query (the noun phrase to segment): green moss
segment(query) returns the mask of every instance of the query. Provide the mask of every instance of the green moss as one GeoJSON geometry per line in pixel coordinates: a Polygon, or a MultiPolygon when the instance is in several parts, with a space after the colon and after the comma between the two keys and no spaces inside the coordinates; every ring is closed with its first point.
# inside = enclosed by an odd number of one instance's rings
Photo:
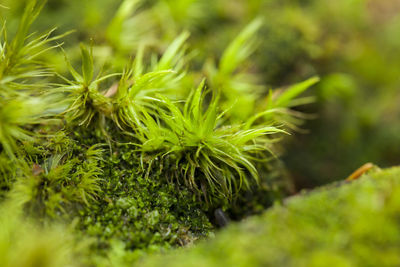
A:
{"type": "MultiPolygon", "coordinates": [[[[76,225],[77,235],[93,237],[97,241],[92,246],[94,254],[104,255],[120,247],[132,260],[142,251],[150,251],[191,244],[194,240],[209,235],[213,228],[206,213],[222,206],[227,207],[242,191],[242,187],[258,189],[258,163],[268,160],[279,133],[285,132],[275,127],[278,122],[262,122],[257,115],[248,122],[225,118],[217,87],[207,87],[216,97],[211,100],[206,97],[204,82],[190,97],[184,100],[202,75],[198,68],[192,69],[187,63],[186,44],[189,34],[185,32],[178,36],[168,48],[144,54],[144,42],[138,52],[133,47],[129,54],[137,54],[130,63],[126,54],[125,70],[121,73],[117,72],[120,67],[112,61],[100,69],[101,62],[92,54],[95,47],[87,48],[81,44],[81,72],[76,71],[74,58],[69,62],[69,53],[65,52],[66,64],[70,74],[57,74],[49,67],[48,52],[58,54],[52,43],[62,38],[51,31],[37,37],[27,33],[45,4],[46,0],[28,0],[19,27],[12,39],[6,38],[10,31],[5,24],[0,34],[0,109],[0,169],[3,175],[0,179],[1,196],[6,195],[21,204],[26,216],[36,217],[43,223],[50,223],[57,219],[76,225]]],[[[257,21],[230,46],[221,66],[223,72],[231,73],[246,61],[254,49],[253,36],[262,21],[257,21]]],[[[253,80],[242,78],[242,82],[251,85],[253,80]]]]}
{"type": "Polygon", "coordinates": [[[119,241],[123,242],[126,249],[132,251],[157,247],[162,248],[168,248],[178,245],[186,245],[201,237],[207,237],[213,228],[196,198],[187,189],[166,183],[163,179],[147,179],[140,175],[135,173],[138,166],[131,166],[131,169],[126,169],[126,165],[121,168],[121,162],[115,163],[116,157],[108,165],[109,174],[105,174],[102,186],[103,192],[100,196],[98,202],[81,212],[82,220],[80,226],[83,233],[98,238],[97,249],[110,248],[110,242],[119,241]]]}
{"type": "MultiPolygon", "coordinates": [[[[203,204],[198,201],[198,197],[185,187],[169,182],[160,170],[152,170],[150,176],[146,177],[146,171],[142,170],[138,159],[132,145],[119,143],[111,143],[110,151],[104,153],[102,164],[103,173],[99,176],[100,180],[99,185],[101,189],[97,195],[96,200],[91,202],[89,206],[81,208],[76,215],[79,219],[77,226],[77,234],[93,238],[97,241],[91,246],[93,259],[98,265],[103,261],[103,257],[117,250],[132,261],[145,254],[178,246],[186,246],[201,238],[208,237],[214,229],[205,213],[203,204]]],[[[84,146],[90,146],[92,142],[98,142],[102,140],[94,135],[90,130],[77,132],[71,136],[84,146]]],[[[116,138],[121,141],[126,137],[116,134],[116,138]]]]}
{"type": "MultiPolygon", "coordinates": [[[[64,1],[51,1],[44,6],[44,0],[5,1],[14,14],[17,7],[27,6],[19,31],[5,25],[0,37],[0,197],[8,194],[24,204],[25,214],[39,217],[42,223],[46,224],[59,217],[74,225],[78,237],[93,237],[90,261],[97,265],[121,266],[135,261],[143,254],[192,244],[195,240],[212,235],[213,229],[210,219],[215,208],[221,208],[235,219],[259,212],[277,200],[282,188],[288,188],[269,160],[270,152],[279,151],[276,126],[282,129],[297,128],[304,115],[290,108],[311,102],[312,98],[296,98],[317,79],[312,79],[282,91],[268,91],[266,85],[260,82],[264,76],[271,84],[281,84],[314,73],[315,65],[325,73],[333,68],[314,61],[326,61],[330,65],[343,64],[354,56],[352,48],[362,48],[364,54],[354,61],[353,78],[324,80],[322,96],[326,98],[343,97],[349,107],[360,107],[358,116],[334,121],[332,128],[357,125],[372,126],[386,112],[386,104],[363,105],[366,98],[344,93],[349,86],[356,89],[364,84],[372,86],[388,82],[388,86],[396,85],[398,76],[371,68],[385,62],[376,51],[374,43],[351,33],[358,28],[368,28],[353,22],[360,20],[362,0],[349,5],[339,1],[333,13],[317,1],[284,1],[280,5],[268,1],[239,1],[235,4],[224,5],[233,1],[219,0],[207,7],[192,1],[124,1],[112,20],[113,12],[119,3],[112,4],[110,0],[93,0],[77,5],[79,12],[70,15],[76,8],[64,1]],[[71,64],[60,61],[64,54],[50,47],[60,38],[51,31],[40,36],[28,35],[29,27],[43,6],[45,13],[82,26],[77,39],[68,36],[65,55],[71,60],[71,64]],[[354,26],[330,40],[325,28],[326,21],[320,25],[313,12],[330,19],[343,10],[348,23],[354,26]],[[227,41],[242,23],[264,10],[275,14],[264,22],[256,18],[229,46],[227,41]],[[92,35],[96,37],[90,50],[82,46],[82,74],[75,71],[78,62],[76,40],[88,40],[92,35]],[[201,86],[191,98],[185,98],[205,74],[207,89],[218,98],[207,97],[201,86]],[[188,23],[193,33],[191,37],[185,32],[178,34],[188,23]],[[46,65],[55,65],[61,79],[46,65]],[[258,59],[248,60],[253,52],[259,53],[258,59]],[[100,12],[103,4],[112,7],[106,12],[100,12]],[[76,22],[76,14],[82,14],[83,20],[76,22]],[[198,58],[191,48],[200,49],[198,58]],[[342,49],[340,61],[335,54],[342,49]],[[361,75],[365,81],[352,80],[361,75]],[[341,45],[340,39],[352,40],[341,45]],[[254,51],[262,39],[261,49],[254,51]],[[360,104],[349,98],[360,99],[360,104]],[[270,139],[264,136],[274,132],[270,139]]],[[[375,245],[376,264],[397,260],[397,255],[390,250],[396,245],[396,225],[388,209],[397,207],[389,197],[380,199],[385,207],[370,211],[370,201],[375,206],[375,194],[388,194],[382,184],[374,185],[372,177],[362,182],[293,199],[285,206],[278,206],[259,218],[252,219],[240,226],[234,226],[208,245],[199,245],[177,262],[185,265],[217,264],[226,265],[322,265],[327,261],[337,265],[360,265],[375,245]],[[385,225],[384,230],[375,229],[377,224],[385,225]]],[[[334,138],[340,145],[333,145],[324,138],[324,151],[334,151],[338,148],[355,149],[347,143],[358,138],[354,127],[350,127],[343,133],[344,139],[334,138]]],[[[291,154],[304,166],[311,168],[303,154],[314,156],[318,153],[309,153],[311,146],[291,154]]],[[[334,21],[331,31],[343,31],[342,20],[334,21]]],[[[383,146],[386,155],[399,146],[383,146]]],[[[361,146],[377,147],[359,137],[361,146]]],[[[390,139],[370,135],[373,141],[390,139]]],[[[49,24],[40,19],[38,28],[49,24]]],[[[392,100],[394,95],[390,93],[385,98],[392,100]]],[[[396,124],[389,120],[384,125],[396,124]]]]}
{"type": "Polygon", "coordinates": [[[277,204],[262,215],[232,226],[218,234],[216,238],[203,243],[191,249],[184,249],[165,255],[150,258],[140,263],[140,266],[326,266],[329,262],[329,266],[395,266],[400,264],[400,258],[398,251],[400,244],[399,238],[400,234],[399,212],[400,208],[400,167],[366,174],[357,181],[328,186],[290,198],[283,204],[277,204]]]}

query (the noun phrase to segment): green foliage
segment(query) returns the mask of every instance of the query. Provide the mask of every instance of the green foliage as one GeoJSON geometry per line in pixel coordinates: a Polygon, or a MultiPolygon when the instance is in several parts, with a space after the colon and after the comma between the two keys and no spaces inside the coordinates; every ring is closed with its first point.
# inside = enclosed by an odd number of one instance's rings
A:
{"type": "Polygon", "coordinates": [[[103,77],[100,72],[97,77],[94,77],[94,69],[92,52],[87,49],[84,45],[81,45],[82,61],[82,74],[79,74],[71,65],[67,59],[66,60],[69,70],[74,80],[64,79],[69,83],[65,86],[61,86],[62,91],[67,92],[69,105],[65,112],[67,120],[78,125],[89,126],[91,122],[95,121],[99,123],[100,127],[104,128],[105,118],[107,116],[111,116],[112,110],[112,105],[111,100],[104,95],[99,89],[99,84],[103,81],[117,74],[104,75],[103,77]]]}
{"type": "Polygon", "coordinates": [[[160,120],[165,123],[165,126],[159,124],[150,117],[146,116],[148,127],[141,129],[143,137],[149,139],[140,146],[143,153],[150,150],[161,151],[155,156],[168,157],[175,161],[178,182],[182,177],[186,186],[204,195],[206,200],[211,200],[214,196],[230,199],[239,191],[242,186],[249,188],[250,183],[248,175],[258,181],[258,174],[253,162],[257,153],[261,155],[271,146],[272,140],[266,136],[283,132],[276,127],[261,127],[249,129],[245,129],[240,125],[222,125],[224,113],[218,115],[218,97],[214,95],[205,112],[203,109],[205,97],[203,81],[195,91],[191,94],[183,107],[183,111],[166,97],[161,98],[168,112],[160,113],[160,120]]]}
{"type": "Polygon", "coordinates": [[[12,41],[8,43],[7,35],[4,22],[1,34],[2,43],[1,46],[1,54],[2,63],[0,69],[0,79],[4,79],[9,75],[9,81],[12,81],[18,78],[18,74],[23,77],[28,74],[28,77],[33,77],[41,74],[41,71],[37,71],[37,64],[32,64],[36,54],[32,53],[37,46],[43,44],[46,40],[49,34],[44,35],[30,42],[27,42],[28,31],[31,25],[38,15],[45,2],[46,1],[40,1],[39,5],[36,1],[29,1],[29,2],[21,19],[20,25],[12,41]],[[33,67],[33,71],[31,74],[32,69],[33,67]]]}
{"type": "Polygon", "coordinates": [[[400,188],[400,169],[396,168],[379,170],[362,177],[357,181],[346,184],[331,185],[312,192],[290,198],[283,204],[278,204],[261,215],[238,224],[231,226],[224,230],[214,239],[202,243],[193,248],[175,251],[165,255],[153,256],[140,263],[140,266],[293,266],[324,266],[328,261],[331,266],[390,266],[399,265],[400,259],[397,250],[399,243],[399,231],[398,210],[400,206],[399,192],[400,188]]]}
{"type": "Polygon", "coordinates": [[[15,155],[21,152],[18,146],[18,141],[33,141],[33,137],[34,133],[27,128],[28,125],[34,125],[48,122],[49,112],[50,107],[49,98],[38,96],[47,85],[44,79],[50,73],[37,58],[52,47],[47,44],[62,37],[60,36],[50,37],[51,31],[41,36],[35,38],[31,35],[28,35],[29,28],[39,13],[45,2],[29,1],[21,20],[19,28],[11,41],[9,41],[5,22],[0,33],[0,142],[1,146],[9,156],[15,159],[15,155]]]}
{"type": "MultiPolygon", "coordinates": [[[[222,115],[230,110],[220,113],[218,106],[221,102],[224,106],[233,104],[226,97],[220,102],[218,97],[206,102],[201,86],[189,97],[182,111],[180,106],[173,103],[172,91],[177,95],[190,79],[183,80],[186,74],[184,70],[185,56],[183,45],[188,36],[185,31],[171,43],[159,60],[153,60],[150,71],[146,73],[143,61],[144,47],[140,48],[133,63],[124,71],[119,82],[106,91],[100,92],[97,83],[113,74],[97,79],[93,83],[93,56],[82,46],[82,75],[78,74],[71,66],[70,71],[77,82],[72,82],[69,88],[77,92],[70,94],[72,103],[66,111],[67,117],[81,121],[79,125],[87,126],[97,114],[96,121],[101,123],[100,128],[104,132],[107,117],[111,117],[120,129],[128,133],[132,128],[133,145],[138,146],[143,164],[146,152],[155,158],[160,156],[176,162],[175,174],[177,181],[182,180],[191,189],[198,193],[202,193],[207,201],[215,197],[229,200],[240,191],[241,187],[250,188],[249,175],[257,184],[258,174],[253,162],[257,153],[261,156],[260,162],[266,159],[265,152],[272,150],[272,139],[265,136],[284,132],[274,126],[279,120],[269,121],[267,125],[253,126],[254,119],[249,123],[237,123],[230,126],[222,115]],[[206,104],[209,108],[203,113],[203,108],[206,104]]],[[[239,83],[230,82],[235,80],[233,72],[255,49],[253,35],[261,24],[261,20],[255,20],[231,43],[222,57],[216,77],[224,77],[225,83],[230,83],[229,87],[221,83],[211,82],[212,89],[221,91],[226,96],[242,99],[254,86],[249,83],[242,88],[239,83]],[[234,88],[239,90],[236,95],[229,93],[229,88],[234,88]]],[[[283,109],[296,104],[291,100],[315,82],[314,79],[293,87],[277,100],[276,106],[270,107],[268,113],[274,112],[278,107],[283,109]]],[[[232,121],[240,121],[240,117],[234,118],[230,117],[232,121]]],[[[150,169],[154,160],[149,160],[150,169]]],[[[255,96],[252,101],[255,105],[255,96]]]]}
{"type": "Polygon", "coordinates": [[[138,53],[132,65],[127,68],[123,74],[116,90],[114,101],[114,108],[113,119],[122,130],[125,125],[137,131],[143,126],[141,120],[142,113],[156,115],[156,111],[159,109],[158,104],[160,100],[157,95],[162,94],[167,95],[172,92],[179,94],[180,81],[184,75],[181,71],[184,63],[184,53],[183,44],[188,37],[188,33],[184,32],[168,47],[163,55],[157,63],[146,73],[143,58],[144,48],[139,49],[138,53]]]}
{"type": "MultiPolygon", "coordinates": [[[[15,69],[31,76],[22,81],[25,86],[31,78],[39,83],[18,91],[18,97],[4,103],[2,110],[1,140],[4,150],[12,156],[24,140],[24,151],[20,152],[27,164],[21,172],[12,175],[18,184],[23,184],[17,176],[28,176],[25,191],[35,199],[40,199],[40,205],[52,196],[58,204],[49,210],[61,209],[64,199],[76,202],[85,202],[101,189],[97,187],[96,181],[99,171],[96,165],[79,170],[71,165],[84,166],[87,159],[64,151],[62,147],[41,147],[39,137],[44,137],[38,132],[51,133],[59,128],[48,125],[47,117],[54,119],[62,116],[65,120],[68,131],[80,131],[76,127],[93,128],[99,136],[106,137],[111,149],[111,141],[132,143],[143,168],[147,164],[147,178],[156,158],[161,157],[161,165],[173,161],[176,165],[164,171],[164,175],[173,175],[175,181],[183,181],[188,188],[203,195],[207,202],[214,198],[231,200],[239,194],[241,188],[249,189],[252,184],[257,184],[259,179],[256,163],[268,161],[276,136],[284,132],[277,127],[284,122],[277,116],[272,120],[258,120],[261,116],[274,114],[279,108],[289,113],[288,108],[304,102],[304,99],[294,100],[301,92],[314,83],[315,79],[294,86],[266,106],[258,104],[257,98],[262,95],[262,86],[254,84],[255,74],[240,69],[256,48],[256,33],[263,23],[261,19],[254,20],[231,42],[219,60],[218,68],[210,65],[207,72],[210,79],[211,98],[207,97],[202,84],[189,95],[184,106],[178,103],[202,73],[189,67],[185,44],[190,34],[184,32],[175,39],[158,59],[157,53],[152,53],[149,65],[145,63],[145,42],[140,45],[132,63],[127,66],[121,76],[109,67],[111,74],[95,73],[97,69],[93,47],[89,49],[81,45],[81,69],[80,73],[73,68],[74,63],[66,59],[66,65],[70,73],[68,77],[59,76],[66,84],[49,83],[43,79],[49,74],[35,58],[53,47],[49,44],[62,36],[50,37],[50,32],[26,44],[28,29],[45,3],[30,0],[26,8],[18,31],[11,45],[4,43],[2,53],[5,60],[2,69],[3,76],[15,69]],[[34,150],[54,149],[56,153],[51,153],[39,158],[34,150]],[[33,175],[27,169],[34,163],[44,171],[33,175]],[[113,141],[110,135],[119,136],[117,130],[131,137],[113,141]],[[36,189],[43,184],[49,185],[42,193],[36,189]],[[244,112],[232,113],[251,103],[244,112]],[[81,187],[78,194],[67,186],[81,187]],[[241,101],[247,97],[250,102],[233,104],[237,100],[241,101]],[[34,124],[37,128],[27,128],[27,124],[34,124]],[[9,111],[20,106],[18,113],[9,111]],[[251,117],[257,109],[261,109],[260,113],[251,117]],[[108,88],[104,86],[106,80],[110,80],[108,88]],[[66,183],[67,179],[76,181],[71,184],[66,183]],[[112,121],[121,129],[114,129],[112,121]]],[[[128,18],[141,4],[137,1],[124,1],[109,27],[108,38],[115,41],[122,32],[123,25],[128,18]]],[[[5,79],[5,83],[17,85],[13,79],[5,79]]],[[[98,141],[89,145],[97,145],[98,141]]]]}
{"type": "MultiPolygon", "coordinates": [[[[59,234],[65,229],[44,229],[56,219],[71,225],[79,239],[93,238],[88,265],[105,266],[131,265],[145,254],[190,245],[198,239],[212,235],[215,209],[220,208],[234,220],[259,212],[284,196],[290,188],[275,157],[282,154],[282,140],[286,132],[298,131],[302,122],[318,109],[319,120],[312,121],[313,135],[302,135],[286,156],[294,167],[293,174],[305,186],[313,180],[339,178],[365,160],[396,164],[399,152],[398,117],[399,57],[397,51],[399,40],[399,13],[395,1],[318,1],[220,0],[210,1],[188,0],[94,0],[80,1],[2,0],[0,16],[8,19],[0,31],[0,200],[12,198],[22,205],[21,213],[40,219],[44,227],[31,223],[30,219],[12,212],[13,205],[1,210],[0,247],[1,262],[13,266],[24,266],[30,263],[47,266],[79,265],[71,240],[59,234]],[[317,87],[317,98],[308,96],[306,90],[318,82],[317,73],[322,77],[317,87]],[[61,27],[39,34],[29,34],[55,24],[61,27]],[[61,33],[74,28],[78,32],[67,36],[61,33]],[[90,40],[90,48],[77,44],[90,40]],[[302,106],[316,100],[312,109],[302,106]],[[65,40],[64,53],[57,48],[65,40]]],[[[179,251],[177,258],[161,258],[161,265],[293,265],[316,266],[330,262],[335,265],[394,265],[399,262],[396,252],[397,203],[398,169],[373,175],[394,176],[381,180],[372,178],[334,189],[329,188],[308,196],[297,197],[242,226],[234,226],[208,245],[203,243],[186,255],[179,251]]]]}
{"type": "Polygon", "coordinates": [[[25,128],[28,125],[44,123],[46,120],[45,116],[47,107],[43,98],[22,96],[13,98],[7,102],[3,97],[0,101],[0,142],[3,148],[9,157],[15,158],[15,154],[21,152],[17,141],[34,141],[34,133],[25,128]]]}
{"type": "MultiPolygon", "coordinates": [[[[181,1],[176,3],[180,10],[189,9],[184,14],[174,9],[174,2],[123,1],[114,18],[106,23],[90,46],[77,45],[73,37],[66,38],[65,50],[53,49],[59,46],[56,42],[66,36],[57,34],[55,29],[37,37],[28,30],[41,10],[50,11],[44,1],[27,0],[20,25],[10,43],[5,25],[1,33],[0,58],[0,143],[1,197],[13,199],[21,205],[24,215],[36,218],[45,225],[52,224],[56,219],[72,225],[78,238],[83,239],[89,236],[95,241],[90,248],[94,255],[88,258],[91,264],[106,265],[105,256],[116,266],[121,261],[133,262],[144,254],[191,244],[196,240],[213,234],[212,213],[215,208],[232,209],[234,203],[252,190],[273,199],[279,187],[271,177],[273,166],[268,163],[275,155],[276,143],[287,131],[283,130],[286,119],[279,112],[291,117],[291,107],[306,103],[309,99],[299,98],[299,94],[316,82],[316,77],[293,86],[279,96],[269,99],[257,69],[249,64],[251,55],[256,51],[259,40],[256,34],[263,24],[262,18],[250,22],[216,59],[217,64],[212,63],[213,55],[203,56],[207,51],[193,43],[191,35],[178,23],[187,22],[195,28],[196,21],[202,21],[205,17],[193,11],[193,7],[209,8],[197,1],[181,1]],[[165,17],[157,12],[172,11],[165,17]],[[261,99],[266,96],[268,100],[266,105],[261,99]],[[202,80],[197,89],[190,90],[202,80]],[[106,142],[109,149],[102,149],[106,142]]],[[[263,206],[264,202],[251,204],[247,207],[263,206]]],[[[78,39],[89,39],[83,33],[78,39]]]]}
{"type": "Polygon", "coordinates": [[[297,107],[315,102],[315,98],[307,96],[305,97],[300,97],[301,94],[308,89],[313,85],[319,82],[319,77],[312,77],[300,83],[295,84],[290,86],[284,90],[277,91],[276,93],[270,92],[266,99],[266,111],[260,113],[254,116],[250,121],[254,121],[261,117],[265,123],[271,122],[284,123],[286,128],[297,130],[299,125],[307,118],[306,114],[294,110],[291,108],[297,107]]]}
{"type": "Polygon", "coordinates": [[[24,176],[19,178],[13,187],[11,194],[17,196],[19,202],[25,203],[25,207],[29,214],[36,216],[42,216],[46,215],[54,217],[61,212],[65,213],[67,209],[74,209],[74,205],[82,204],[89,205],[89,201],[94,201],[96,196],[101,190],[99,184],[102,173],[100,165],[102,150],[96,146],[92,146],[86,151],[84,156],[71,158],[68,154],[55,154],[44,160],[43,165],[33,164],[32,171],[24,176]]]}

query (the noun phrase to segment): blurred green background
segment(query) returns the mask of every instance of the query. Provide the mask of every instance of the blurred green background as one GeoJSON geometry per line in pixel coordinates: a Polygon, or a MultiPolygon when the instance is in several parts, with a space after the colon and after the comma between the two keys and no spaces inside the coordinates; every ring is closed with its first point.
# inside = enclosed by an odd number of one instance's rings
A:
{"type": "MultiPolygon", "coordinates": [[[[192,67],[207,74],[200,63],[206,60],[218,59],[224,49],[243,27],[256,17],[262,17],[264,21],[259,37],[259,46],[249,63],[260,80],[269,88],[283,87],[316,75],[321,76],[321,82],[308,93],[317,97],[315,103],[297,108],[309,117],[296,134],[288,139],[283,160],[298,189],[319,185],[345,177],[365,162],[372,162],[382,167],[400,164],[400,52],[400,0],[394,0],[170,0],[129,0],[125,1],[105,0],[49,0],[34,27],[38,32],[52,27],[57,27],[55,34],[76,30],[65,39],[64,48],[70,57],[79,59],[79,48],[75,43],[92,41],[97,62],[112,61],[115,66],[124,66],[140,45],[144,43],[156,51],[161,51],[185,29],[192,33],[189,41],[194,50],[192,67]]],[[[25,5],[24,0],[1,0],[0,17],[7,20],[8,27],[15,28],[25,5]]],[[[56,67],[58,72],[66,73],[63,54],[54,52],[54,56],[46,59],[56,67]]]]}

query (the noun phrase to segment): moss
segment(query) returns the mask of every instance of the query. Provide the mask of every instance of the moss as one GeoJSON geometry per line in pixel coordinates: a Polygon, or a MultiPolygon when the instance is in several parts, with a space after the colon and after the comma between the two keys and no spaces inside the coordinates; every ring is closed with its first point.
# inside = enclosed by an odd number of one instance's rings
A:
{"type": "MultiPolygon", "coordinates": [[[[225,27],[215,32],[220,20],[234,33],[237,24],[245,23],[244,12],[230,17],[231,9],[219,18],[214,10],[214,23],[208,23],[208,16],[199,16],[199,30],[191,39],[186,32],[176,36],[197,13],[180,14],[179,10],[193,5],[185,0],[178,6],[177,1],[152,1],[141,6],[135,4],[143,1],[124,1],[112,20],[115,5],[108,0],[91,0],[74,16],[58,16],[76,9],[64,3],[44,5],[45,0],[9,1],[11,10],[27,3],[20,28],[15,32],[13,25],[0,33],[0,175],[0,198],[9,193],[24,203],[26,215],[36,215],[44,225],[59,217],[74,225],[78,236],[93,238],[91,262],[95,265],[119,266],[133,262],[146,253],[192,244],[195,240],[212,235],[213,229],[209,219],[216,208],[220,208],[236,219],[258,212],[278,199],[286,185],[281,177],[276,178],[269,154],[279,149],[276,125],[285,129],[297,128],[303,115],[289,108],[308,103],[312,99],[296,97],[317,79],[312,79],[283,91],[268,92],[266,85],[260,82],[264,76],[272,84],[281,84],[315,72],[313,65],[325,70],[317,61],[338,61],[333,52],[345,48],[338,43],[331,52],[324,32],[311,13],[326,14],[324,4],[312,11],[315,1],[310,1],[310,10],[296,1],[285,1],[269,11],[277,14],[262,27],[259,18],[250,24],[224,51],[225,27]],[[40,36],[29,35],[27,31],[42,7],[49,13],[69,21],[78,14],[83,14],[78,39],[83,41],[96,36],[90,49],[81,46],[82,58],[81,74],[72,67],[78,64],[76,37],[63,38],[50,31],[40,36]],[[202,86],[190,98],[184,98],[205,74],[210,92],[220,91],[221,98],[207,97],[202,86]],[[54,49],[58,39],[70,41],[65,53],[71,62],[60,62],[63,54],[54,49]],[[253,64],[250,58],[260,40],[266,40],[253,64]],[[106,16],[99,16],[102,3],[111,7],[106,16]],[[214,43],[220,43],[215,53],[206,53],[214,43]],[[202,50],[198,58],[190,47],[202,50]],[[47,65],[54,65],[59,75],[48,69],[47,65]],[[256,192],[243,191],[242,184],[251,189],[256,192]],[[172,23],[162,15],[170,13],[172,23]],[[219,37],[214,41],[209,40],[211,34],[219,37]],[[266,34],[255,34],[259,28],[266,34]],[[261,68],[265,75],[257,74],[261,68]]],[[[396,245],[396,225],[387,209],[396,204],[383,202],[386,208],[368,209],[380,187],[370,182],[357,182],[349,186],[295,198],[286,205],[275,207],[264,215],[229,229],[209,245],[199,245],[178,261],[185,265],[205,263],[231,265],[320,265],[327,261],[337,265],[364,264],[363,259],[377,246],[375,264],[398,260],[391,248],[396,245]],[[388,225],[376,237],[374,224],[388,225]]],[[[370,52],[356,60],[362,67],[353,66],[353,73],[372,78],[353,86],[379,84],[382,76],[395,85],[396,75],[372,75],[369,67],[384,62],[372,46],[370,52]]],[[[358,116],[345,120],[349,124],[371,126],[383,111],[349,101],[349,106],[363,106],[358,116]]],[[[238,1],[237,9],[250,10],[249,19],[271,1],[238,1]]],[[[334,138],[342,144],[335,146],[321,138],[330,148],[343,148],[343,144],[353,150],[347,141],[358,138],[350,128],[344,132],[345,139],[334,138]]],[[[311,167],[300,154],[318,155],[309,151],[310,147],[292,154],[304,166],[311,167]]],[[[340,62],[349,57],[348,49],[344,49],[340,62]]],[[[338,4],[334,15],[348,5],[338,4]]],[[[352,31],[347,30],[336,38],[349,36],[352,31]]],[[[354,17],[349,4],[346,17],[354,17]]],[[[353,47],[369,47],[357,45],[366,40],[362,38],[353,47]]],[[[217,5],[225,6],[226,0],[219,0],[217,5]]],[[[387,140],[372,134],[374,140],[387,140]]],[[[37,27],[49,24],[42,20],[37,27]]],[[[331,80],[326,87],[332,87],[331,80]]]]}
{"type": "MultiPolygon", "coordinates": [[[[146,178],[146,173],[141,168],[139,160],[133,150],[132,145],[120,143],[112,143],[110,148],[112,152],[104,153],[102,165],[103,173],[100,177],[101,181],[99,185],[101,189],[97,196],[96,201],[90,203],[90,205],[79,210],[78,214],[79,222],[76,229],[79,235],[91,237],[96,240],[91,247],[96,265],[101,264],[104,256],[118,250],[132,261],[145,254],[178,246],[186,246],[201,238],[207,237],[213,233],[213,227],[205,213],[203,205],[193,193],[183,186],[168,182],[165,176],[159,171],[152,171],[150,176],[146,178]]],[[[74,137],[82,146],[90,146],[92,142],[102,141],[90,131],[75,132],[74,137]]],[[[120,141],[124,140],[124,136],[114,136],[120,141]]]]}
{"type": "Polygon", "coordinates": [[[400,264],[400,258],[398,251],[400,244],[400,223],[399,219],[400,201],[400,166],[365,175],[355,182],[331,185],[289,199],[282,204],[277,204],[262,215],[231,226],[217,235],[216,239],[210,240],[190,249],[183,249],[166,255],[156,256],[140,262],[140,266],[326,266],[329,262],[329,266],[396,266],[400,264]]]}
{"type": "Polygon", "coordinates": [[[4,180],[4,187],[1,193],[22,204],[25,215],[35,218],[45,224],[54,224],[54,219],[73,226],[78,239],[92,239],[90,260],[97,265],[104,261],[104,257],[116,250],[122,250],[122,253],[132,261],[143,255],[156,251],[164,250],[179,246],[186,246],[201,238],[207,237],[213,234],[213,227],[207,216],[205,207],[198,197],[184,186],[169,182],[163,172],[155,167],[147,174],[141,165],[133,146],[127,142],[130,138],[113,128],[106,128],[119,143],[108,140],[101,130],[87,129],[70,129],[68,126],[65,130],[41,139],[40,144],[26,143],[23,147],[24,157],[27,161],[27,168],[19,177],[17,172],[10,181],[4,180]]]}
{"type": "Polygon", "coordinates": [[[81,212],[82,221],[80,225],[82,231],[87,235],[96,237],[98,241],[96,248],[102,250],[109,248],[111,243],[118,241],[123,242],[126,249],[131,251],[145,249],[155,250],[155,246],[162,248],[168,248],[179,245],[186,245],[201,237],[207,237],[213,228],[198,202],[189,191],[182,188],[178,189],[175,185],[152,179],[146,179],[132,171],[124,171],[113,164],[112,173],[102,185],[103,191],[98,202],[81,212]]]}

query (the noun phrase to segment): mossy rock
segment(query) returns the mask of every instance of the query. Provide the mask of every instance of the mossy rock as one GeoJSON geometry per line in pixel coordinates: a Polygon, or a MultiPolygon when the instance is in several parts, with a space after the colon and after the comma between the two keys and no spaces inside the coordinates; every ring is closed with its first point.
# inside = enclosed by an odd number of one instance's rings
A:
{"type": "Polygon", "coordinates": [[[215,239],[204,242],[192,248],[178,250],[168,254],[149,257],[138,265],[145,266],[295,266],[400,266],[400,254],[398,253],[400,245],[400,166],[390,169],[373,171],[353,182],[336,184],[328,186],[290,198],[282,204],[277,204],[260,216],[254,217],[240,223],[232,225],[218,234],[215,239]]]}

